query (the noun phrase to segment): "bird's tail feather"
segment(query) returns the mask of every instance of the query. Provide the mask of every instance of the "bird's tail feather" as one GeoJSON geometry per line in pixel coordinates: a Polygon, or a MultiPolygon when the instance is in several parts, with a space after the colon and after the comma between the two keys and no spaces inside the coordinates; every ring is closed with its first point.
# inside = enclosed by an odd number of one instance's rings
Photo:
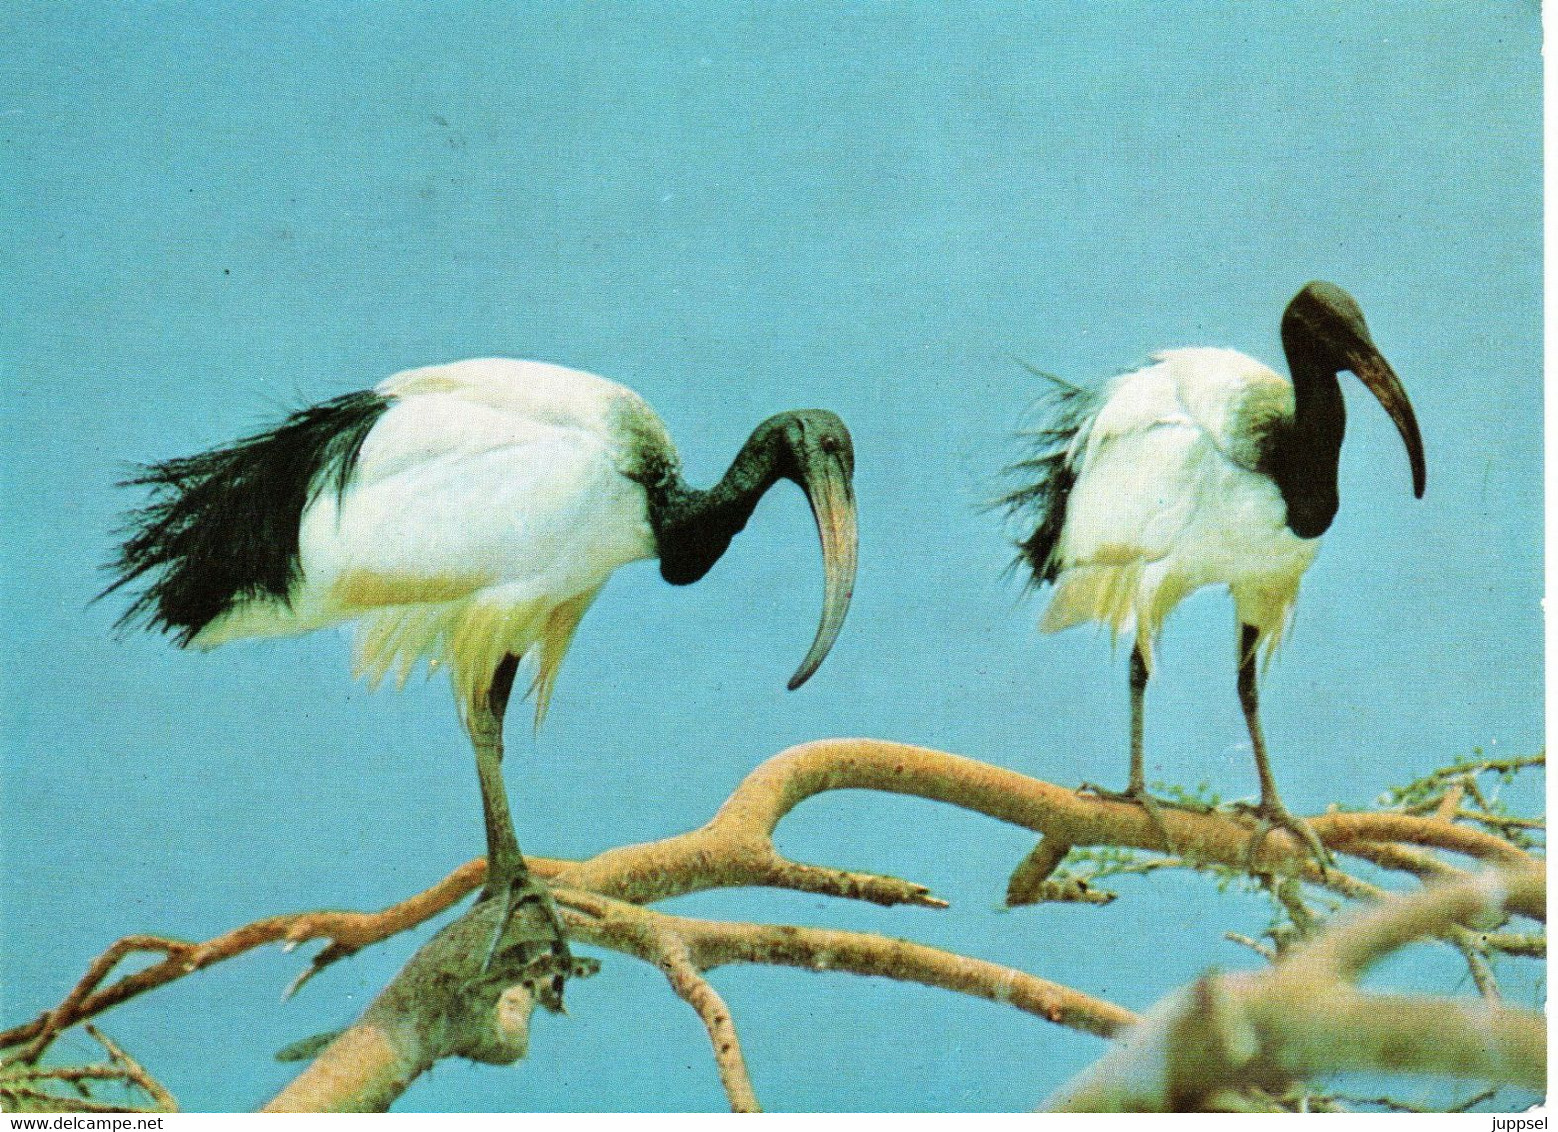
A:
{"type": "Polygon", "coordinates": [[[300,575],[298,540],[301,515],[322,490],[346,491],[364,440],[391,403],[387,397],[369,392],[350,394],[293,414],[275,428],[198,455],[148,465],[122,485],[149,489],[150,501],[128,515],[119,555],[108,567],[116,576],[99,598],[126,586],[143,585],[120,621],[121,627],[143,622],[174,635],[181,645],[189,644],[212,622],[251,602],[288,607],[300,575]]]}
{"type": "Polygon", "coordinates": [[[1029,456],[1008,468],[1008,474],[1022,479],[1023,484],[996,501],[996,506],[1003,507],[1014,520],[1022,522],[1028,533],[1018,540],[1019,554],[1015,565],[1029,568],[1033,586],[1056,581],[1060,572],[1059,544],[1066,517],[1068,499],[1075,482],[1074,449],[1077,436],[1086,429],[1098,406],[1092,392],[1024,364],[1026,368],[1050,381],[1055,388],[1038,403],[1047,420],[1043,426],[1023,432],[1022,437],[1031,447],[1029,456]]]}

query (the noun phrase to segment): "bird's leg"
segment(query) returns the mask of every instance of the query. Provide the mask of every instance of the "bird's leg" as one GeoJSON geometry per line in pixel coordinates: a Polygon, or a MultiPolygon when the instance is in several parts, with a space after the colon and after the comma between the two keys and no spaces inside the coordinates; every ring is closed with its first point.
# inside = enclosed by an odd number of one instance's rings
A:
{"type": "Polygon", "coordinates": [[[1141,806],[1162,838],[1166,849],[1171,854],[1176,852],[1163,820],[1158,802],[1147,790],[1144,769],[1144,713],[1145,693],[1149,678],[1149,669],[1139,644],[1132,650],[1130,672],[1130,699],[1131,707],[1129,784],[1125,792],[1106,791],[1090,784],[1084,784],[1084,788],[1098,797],[1110,800],[1131,801],[1141,806]]]}
{"type": "Polygon", "coordinates": [[[475,749],[487,840],[487,877],[481,898],[488,899],[528,876],[528,870],[517,842],[502,774],[503,746],[503,721],[517,666],[517,658],[508,655],[496,671],[485,693],[478,692],[469,708],[468,729],[475,749]]]}
{"type": "Polygon", "coordinates": [[[527,866],[517,842],[502,772],[503,748],[503,720],[520,658],[509,654],[498,667],[485,691],[478,691],[469,706],[467,725],[475,750],[487,839],[487,879],[478,901],[502,901],[494,936],[481,966],[486,971],[514,919],[522,914],[533,923],[527,942],[542,943],[545,950],[532,961],[541,976],[536,989],[536,1000],[553,1010],[561,1010],[563,983],[575,968],[551,894],[544,884],[537,880],[527,866]]]}
{"type": "Polygon", "coordinates": [[[1149,670],[1139,644],[1134,647],[1131,655],[1130,684],[1131,721],[1130,728],[1130,773],[1127,793],[1141,801],[1143,805],[1150,809],[1144,774],[1144,708],[1145,692],[1149,678],[1149,670]]]}
{"type": "Polygon", "coordinates": [[[1261,790],[1260,801],[1254,812],[1260,817],[1263,823],[1252,842],[1250,852],[1251,859],[1271,827],[1279,826],[1288,830],[1307,846],[1323,873],[1333,860],[1310,825],[1290,813],[1280,799],[1270,766],[1258,713],[1257,669],[1256,654],[1260,633],[1256,627],[1246,624],[1242,626],[1238,672],[1238,694],[1251,739],[1261,790]]]}

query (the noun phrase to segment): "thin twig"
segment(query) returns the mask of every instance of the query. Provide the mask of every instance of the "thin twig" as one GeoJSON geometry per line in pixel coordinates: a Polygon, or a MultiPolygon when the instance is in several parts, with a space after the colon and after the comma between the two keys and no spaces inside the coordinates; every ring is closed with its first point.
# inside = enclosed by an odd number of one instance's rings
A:
{"type": "MultiPolygon", "coordinates": [[[[1070,844],[1054,837],[1044,836],[1010,875],[1005,900],[1008,907],[1015,907],[1054,900],[1057,894],[1049,882],[1052,875],[1072,849],[1070,844]]],[[[1079,901],[1107,903],[1107,899],[1087,899],[1085,885],[1069,898],[1071,903],[1079,901]]]]}
{"type": "Polygon", "coordinates": [[[1415,1105],[1386,1096],[1372,1097],[1355,1097],[1344,1094],[1333,1094],[1324,1099],[1344,1102],[1348,1104],[1375,1106],[1392,1112],[1407,1113],[1426,1113],[1440,1111],[1447,1113],[1463,1113],[1495,1096],[1498,1092],[1497,1087],[1482,1091],[1462,1102],[1441,1110],[1430,1109],[1415,1105]]]}
{"type": "Polygon", "coordinates": [[[1501,997],[1494,973],[1484,954],[1484,946],[1477,934],[1457,923],[1449,928],[1445,936],[1462,954],[1474,983],[1482,997],[1491,1001],[1498,1001],[1501,997]]]}
{"type": "MultiPolygon", "coordinates": [[[[81,1010],[82,1005],[123,958],[138,952],[159,952],[168,957],[158,966],[183,968],[189,963],[190,946],[181,942],[148,935],[132,935],[118,940],[91,963],[76,985],[59,1005],[39,1019],[32,1033],[18,1040],[32,1039],[14,1060],[33,1065],[60,1033],[85,1015],[81,1010]]],[[[16,1043],[10,1039],[12,1031],[0,1036],[0,1050],[16,1043]]]]}
{"type": "Polygon", "coordinates": [[[1454,820],[1461,801],[1466,794],[1467,784],[1471,779],[1467,778],[1452,783],[1434,808],[1433,819],[1447,823],[1454,820]]]}
{"type": "Polygon", "coordinates": [[[1470,820],[1497,830],[1506,834],[1511,831],[1545,831],[1546,825],[1545,820],[1497,814],[1490,811],[1476,811],[1463,808],[1456,812],[1456,817],[1461,820],[1470,820]]]}
{"type": "Polygon", "coordinates": [[[1482,934],[1481,939],[1486,948],[1511,955],[1535,958],[1545,958],[1547,954],[1547,943],[1545,934],[1535,933],[1490,932],[1482,934]]]}
{"type": "Polygon", "coordinates": [[[1382,868],[1409,874],[1423,880],[1442,880],[1461,879],[1469,875],[1465,870],[1458,869],[1445,863],[1429,854],[1394,843],[1359,841],[1350,844],[1347,848],[1348,853],[1382,868]]]}
{"type": "Polygon", "coordinates": [[[121,1070],[125,1079],[138,1087],[152,1100],[156,1111],[167,1112],[179,1111],[175,1098],[133,1058],[95,1026],[88,1023],[83,1028],[105,1048],[115,1066],[121,1070]]]}
{"type": "MultiPolygon", "coordinates": [[[[153,1114],[164,1110],[134,1106],[109,1104],[84,1097],[69,1097],[25,1086],[6,1084],[0,1086],[0,1097],[8,1097],[32,1101],[38,1106],[32,1111],[57,1111],[102,1114],[122,1113],[135,1114],[153,1114]]],[[[8,1111],[28,1111],[14,1104],[8,1107],[8,1111]]]]}
{"type": "Polygon", "coordinates": [[[1274,962],[1277,958],[1277,953],[1274,948],[1255,939],[1239,933],[1230,931],[1224,933],[1224,938],[1251,950],[1269,962],[1274,962]]]}

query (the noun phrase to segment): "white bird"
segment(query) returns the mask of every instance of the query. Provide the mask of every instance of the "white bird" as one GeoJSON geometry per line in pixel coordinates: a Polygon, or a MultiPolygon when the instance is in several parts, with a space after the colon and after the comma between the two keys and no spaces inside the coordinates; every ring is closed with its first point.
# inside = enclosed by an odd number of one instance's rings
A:
{"type": "Polygon", "coordinates": [[[1156,639],[1168,614],[1185,597],[1204,586],[1227,585],[1239,622],[1237,685],[1261,785],[1257,815],[1300,835],[1323,863],[1325,854],[1311,828],[1288,813],[1274,785],[1258,715],[1255,658],[1264,643],[1268,656],[1289,623],[1299,587],[1338,508],[1337,475],[1345,412],[1337,373],[1345,368],[1358,376],[1391,416],[1408,450],[1415,496],[1422,497],[1426,475],[1421,437],[1411,404],[1397,377],[1374,344],[1356,301],[1336,285],[1313,281],[1290,300],[1280,329],[1292,381],[1234,350],[1205,348],[1164,351],[1147,367],[1118,376],[1092,392],[1060,383],[1058,416],[1038,437],[1038,451],[1020,466],[1034,479],[1005,502],[1035,524],[1020,548],[1035,585],[1055,585],[1041,624],[1049,632],[1094,620],[1132,638],[1130,776],[1126,794],[1158,817],[1144,782],[1143,707],[1156,639]]]}
{"type": "Polygon", "coordinates": [[[515,838],[501,772],[503,716],[521,660],[532,659],[536,725],[545,715],[553,683],[578,623],[614,570],[638,559],[657,558],[666,581],[683,585],[701,579],[745,524],[762,495],[781,478],[799,483],[809,497],[821,539],[825,572],[824,608],[814,643],[788,686],[795,689],[815,672],[839,634],[852,595],[857,541],[851,437],[840,418],[821,409],[779,414],[757,427],[719,484],[708,492],[687,487],[665,426],[639,395],[603,378],[553,365],[502,359],[481,359],[403,371],[374,388],[297,412],[273,429],[203,454],[148,466],[131,484],[151,488],[151,501],[133,515],[109,591],[139,581],[144,586],[125,615],[203,650],[240,638],[300,634],[346,620],[359,622],[355,669],[375,683],[392,670],[401,683],[420,660],[448,670],[475,751],[484,810],[489,866],[483,897],[507,901],[500,925],[522,904],[540,904],[553,930],[551,977],[541,982],[545,1002],[557,1007],[571,962],[547,890],[532,878],[515,838]]]}

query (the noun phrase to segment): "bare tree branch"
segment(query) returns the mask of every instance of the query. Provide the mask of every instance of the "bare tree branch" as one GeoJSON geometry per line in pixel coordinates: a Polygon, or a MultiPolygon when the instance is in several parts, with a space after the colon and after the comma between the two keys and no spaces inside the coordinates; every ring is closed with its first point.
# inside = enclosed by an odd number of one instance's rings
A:
{"type": "Polygon", "coordinates": [[[551,932],[549,914],[537,904],[524,905],[510,916],[503,900],[482,901],[432,937],[380,994],[357,1023],[332,1041],[310,1065],[263,1109],[270,1112],[385,1111],[415,1078],[442,1058],[458,1056],[490,1064],[512,1064],[527,1051],[530,1015],[541,996],[537,980],[549,979],[551,932]],[[501,925],[503,936],[488,960],[490,942],[501,925]]]}
{"type": "MultiPolygon", "coordinates": [[[[772,758],[747,777],[705,827],[659,841],[618,848],[582,862],[530,858],[559,894],[569,936],[657,963],[706,1024],[733,1107],[756,1108],[728,1011],[702,974],[722,964],[738,962],[840,970],[917,982],[998,1001],[1085,1032],[1109,1037],[1136,1020],[1127,1010],[1012,969],[882,936],[794,927],[687,920],[638,907],[654,900],[720,887],[769,886],[894,905],[945,907],[923,884],[792,861],[777,853],[771,837],[779,821],[803,800],[827,789],[873,789],[945,802],[1038,832],[1046,839],[1027,876],[1042,891],[1067,882],[1047,879],[1070,845],[1161,849],[1164,827],[1186,863],[1302,878],[1356,899],[1379,900],[1386,894],[1333,868],[1321,874],[1306,847],[1282,829],[1265,834],[1231,813],[1164,806],[1160,828],[1137,806],[1093,797],[956,755],[873,739],[839,739],[803,744],[772,758]]],[[[506,1062],[522,1055],[535,996],[527,983],[529,937],[505,936],[508,962],[472,971],[472,924],[496,929],[479,904],[426,945],[366,1013],[271,1104],[278,1108],[376,1108],[389,1104],[417,1075],[441,1057],[456,1055],[506,1062]]],[[[146,991],[265,943],[329,940],[303,976],[445,911],[483,881],[484,861],[465,863],[430,889],[376,913],[311,912],[259,920],[200,944],[143,936],[126,937],[103,952],[59,1007],[0,1035],[0,1049],[25,1046],[17,1057],[34,1060],[61,1030],[146,991]],[[103,986],[120,961],[139,950],[162,953],[160,961],[103,986]]],[[[1496,836],[1433,815],[1329,813],[1308,820],[1331,848],[1422,876],[1461,873],[1406,845],[1447,850],[1486,862],[1529,869],[1536,859],[1496,836]]],[[[1544,893],[1527,885],[1511,887],[1507,908],[1538,920],[1545,915],[1544,893]]],[[[1546,946],[1512,934],[1505,950],[1526,955],[1546,946]]],[[[1493,936],[1461,936],[1478,958],[1493,936]]],[[[1078,893],[1071,898],[1108,900],[1109,893],[1078,893]]]]}
{"type": "Polygon", "coordinates": [[[87,1024],[85,1030],[103,1049],[108,1056],[107,1063],[39,1067],[18,1057],[0,1067],[0,1104],[8,1111],[44,1111],[165,1113],[178,1111],[177,1103],[167,1089],[122,1048],[94,1026],[87,1024]],[[152,1102],[150,1107],[120,1103],[110,1103],[94,1095],[94,1087],[103,1083],[113,1083],[142,1093],[152,1102]],[[52,1083],[68,1087],[72,1093],[64,1094],[48,1088],[52,1083]]]}
{"type": "MultiPolygon", "coordinates": [[[[1071,846],[1114,845],[1161,851],[1163,835],[1139,806],[1088,796],[985,763],[921,747],[873,739],[830,739],[801,744],[774,757],[749,774],[706,827],[661,841],[609,851],[562,872],[560,883],[638,902],[736,884],[770,883],[784,871],[775,869],[771,834],[783,816],[805,799],[827,790],[866,789],[916,796],[950,804],[1038,832],[1071,846]]],[[[1257,829],[1229,814],[1164,806],[1162,819],[1178,851],[1189,858],[1257,871],[1295,871],[1314,884],[1324,880],[1305,848],[1287,830],[1273,830],[1261,838],[1253,860],[1249,854],[1257,829]]],[[[1327,813],[1307,819],[1327,846],[1345,853],[1381,840],[1445,849],[1492,863],[1522,865],[1535,859],[1494,835],[1405,813],[1327,813]]],[[[877,893],[897,898],[899,890],[887,885],[877,893]]],[[[1523,914],[1541,916],[1542,908],[1516,908],[1523,914]]],[[[895,899],[880,902],[924,902],[895,899]]]]}
{"type": "Polygon", "coordinates": [[[1382,868],[1411,875],[1425,881],[1459,879],[1469,875],[1465,870],[1456,868],[1426,853],[1396,843],[1355,841],[1347,847],[1350,854],[1382,868]]]}
{"type": "Polygon", "coordinates": [[[697,1012],[709,1035],[720,1077],[729,1099],[732,1112],[757,1112],[761,1109],[751,1082],[732,1017],[722,998],[695,967],[689,950],[682,940],[671,938],[665,943],[660,966],[675,992],[697,1012]]]}
{"type": "Polygon", "coordinates": [[[1277,1091],[1298,1078],[1336,1071],[1365,1069],[1439,1073],[1540,1090],[1545,1088],[1546,1023],[1540,1014],[1484,999],[1472,1005],[1462,1000],[1365,993],[1351,985],[1369,965],[1416,939],[1441,934],[1471,919],[1498,915],[1513,905],[1540,906],[1545,900],[1545,878],[1538,868],[1495,871],[1453,883],[1435,885],[1351,915],[1261,973],[1205,978],[1162,1001],[1123,1042],[1055,1094],[1046,1107],[1066,1111],[1180,1111],[1198,1109],[1220,1091],[1250,1086],[1277,1091]]]}
{"type": "MultiPolygon", "coordinates": [[[[556,892],[569,938],[624,953],[659,966],[681,995],[680,977],[709,1029],[732,1106],[757,1106],[737,1046],[722,1050],[734,1028],[717,1019],[718,1009],[687,977],[730,963],[764,964],[887,977],[946,989],[1002,1003],[1055,1023],[1102,1036],[1118,1034],[1140,1019],[1128,1010],[1017,970],[917,944],[865,933],[789,926],[685,919],[580,890],[561,889],[556,892]]],[[[266,1111],[381,1111],[438,1058],[457,1054],[485,1061],[516,1060],[524,1047],[492,1042],[489,1031],[498,1008],[491,993],[472,997],[460,976],[472,963],[464,947],[490,937],[494,925],[479,906],[426,945],[358,1022],[329,1045],[302,1075],[266,1106],[266,1111]]],[[[484,979],[495,986],[506,976],[496,971],[484,979]]]]}

